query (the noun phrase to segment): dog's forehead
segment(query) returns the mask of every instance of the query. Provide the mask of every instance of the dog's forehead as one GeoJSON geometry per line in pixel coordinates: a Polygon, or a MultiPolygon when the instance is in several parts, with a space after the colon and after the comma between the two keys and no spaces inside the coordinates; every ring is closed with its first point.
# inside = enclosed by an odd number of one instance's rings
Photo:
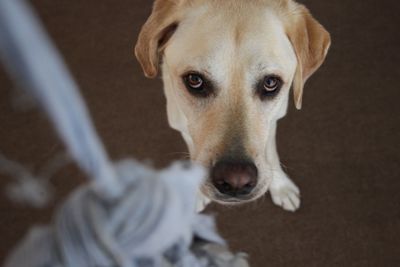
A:
{"type": "MultiPolygon", "coordinates": [[[[294,51],[286,35],[282,22],[273,9],[268,7],[252,8],[227,7],[215,5],[196,6],[185,11],[185,18],[180,24],[175,34],[165,50],[166,61],[174,67],[175,71],[181,74],[189,70],[194,70],[209,73],[218,78],[229,80],[229,73],[238,73],[238,68],[242,68],[239,73],[250,72],[257,76],[259,72],[280,74],[284,78],[292,73],[296,64],[294,51]]],[[[235,2],[233,1],[221,1],[225,2],[235,2]]]]}

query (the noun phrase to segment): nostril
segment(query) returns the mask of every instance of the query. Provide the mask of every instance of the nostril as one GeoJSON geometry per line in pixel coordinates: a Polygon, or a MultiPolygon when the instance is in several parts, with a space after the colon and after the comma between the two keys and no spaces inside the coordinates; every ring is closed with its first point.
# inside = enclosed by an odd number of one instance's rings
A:
{"type": "Polygon", "coordinates": [[[221,190],[225,192],[230,192],[228,191],[232,190],[232,187],[229,183],[225,182],[221,182],[223,183],[220,185],[221,190]]]}
{"type": "Polygon", "coordinates": [[[253,190],[257,183],[257,169],[255,165],[251,162],[235,161],[225,161],[218,161],[211,170],[211,178],[214,185],[221,193],[226,194],[232,196],[247,195],[253,190]]]}
{"type": "Polygon", "coordinates": [[[255,186],[255,184],[251,183],[247,183],[242,189],[237,192],[240,195],[246,195],[250,193],[253,189],[255,186]]]}
{"type": "Polygon", "coordinates": [[[248,183],[244,185],[244,188],[253,188],[254,187],[253,183],[248,183]]]}

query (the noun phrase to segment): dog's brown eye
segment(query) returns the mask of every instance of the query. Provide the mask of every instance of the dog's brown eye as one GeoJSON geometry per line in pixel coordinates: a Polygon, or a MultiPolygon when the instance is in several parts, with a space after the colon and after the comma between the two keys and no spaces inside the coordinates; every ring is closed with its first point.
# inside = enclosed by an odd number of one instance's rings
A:
{"type": "Polygon", "coordinates": [[[212,89],[210,84],[207,80],[203,78],[203,76],[197,73],[189,73],[185,75],[183,75],[183,81],[188,91],[193,95],[199,97],[207,97],[212,93],[212,89]]]}
{"type": "Polygon", "coordinates": [[[269,92],[271,92],[275,91],[278,87],[280,83],[280,79],[274,76],[268,76],[264,78],[264,89],[269,92]]]}
{"type": "Polygon", "coordinates": [[[263,99],[266,97],[271,97],[277,94],[279,91],[282,85],[282,81],[278,76],[272,75],[267,75],[269,76],[265,76],[263,80],[261,80],[257,87],[257,91],[261,99],[263,99]]]}
{"type": "Polygon", "coordinates": [[[194,89],[200,89],[203,85],[203,79],[198,75],[194,74],[190,74],[188,75],[186,80],[188,85],[189,86],[194,89]]]}

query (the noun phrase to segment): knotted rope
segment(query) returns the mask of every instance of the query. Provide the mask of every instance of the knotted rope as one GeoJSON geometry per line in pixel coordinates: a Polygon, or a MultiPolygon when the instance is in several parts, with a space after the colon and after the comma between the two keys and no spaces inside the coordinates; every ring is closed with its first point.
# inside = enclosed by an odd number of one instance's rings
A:
{"type": "Polygon", "coordinates": [[[92,181],[74,191],[57,212],[51,225],[34,227],[6,261],[5,267],[44,266],[98,267],[175,266],[247,266],[242,254],[233,255],[226,249],[224,241],[216,234],[212,218],[194,212],[198,188],[205,173],[201,167],[182,162],[176,163],[163,171],[155,171],[132,160],[125,160],[115,164],[110,161],[94,129],[83,101],[80,96],[76,86],[56,50],[40,25],[30,7],[22,0],[0,0],[0,57],[9,71],[20,85],[33,93],[49,116],[72,157],[92,181]]]}

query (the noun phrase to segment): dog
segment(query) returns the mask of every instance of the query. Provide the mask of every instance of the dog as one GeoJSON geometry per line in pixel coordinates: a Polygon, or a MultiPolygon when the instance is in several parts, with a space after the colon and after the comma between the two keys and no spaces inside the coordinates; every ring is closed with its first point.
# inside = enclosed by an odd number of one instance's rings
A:
{"type": "Polygon", "coordinates": [[[155,0],[150,16],[142,28],[135,47],[135,54],[147,77],[155,78],[161,69],[167,103],[168,121],[171,127],[180,131],[187,145],[192,160],[209,168],[209,175],[201,189],[203,207],[210,200],[225,204],[237,204],[255,200],[269,191],[274,203],[289,211],[294,211],[300,207],[300,191],[281,168],[275,140],[277,121],[285,116],[288,107],[289,91],[293,90],[296,109],[301,109],[304,83],[323,63],[330,45],[330,35],[320,23],[315,20],[305,6],[292,0],[155,0]]]}

